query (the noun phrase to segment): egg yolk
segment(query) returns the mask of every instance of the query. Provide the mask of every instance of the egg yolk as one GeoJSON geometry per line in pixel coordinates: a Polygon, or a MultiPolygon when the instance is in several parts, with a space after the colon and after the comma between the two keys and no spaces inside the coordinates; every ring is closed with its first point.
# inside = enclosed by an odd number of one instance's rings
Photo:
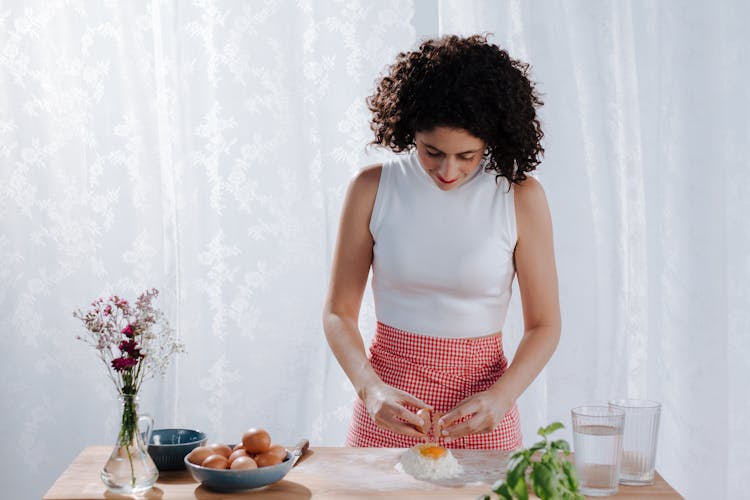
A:
{"type": "Polygon", "coordinates": [[[420,454],[424,457],[429,458],[433,460],[436,460],[442,457],[446,454],[446,449],[440,446],[434,445],[427,445],[420,447],[420,454]]]}

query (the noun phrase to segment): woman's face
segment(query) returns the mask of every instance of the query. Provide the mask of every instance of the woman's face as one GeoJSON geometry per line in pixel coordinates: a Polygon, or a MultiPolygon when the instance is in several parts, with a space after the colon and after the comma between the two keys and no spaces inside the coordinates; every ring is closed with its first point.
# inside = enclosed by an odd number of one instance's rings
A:
{"type": "Polygon", "coordinates": [[[427,131],[419,131],[415,133],[415,139],[418,156],[422,166],[439,188],[445,191],[455,189],[468,179],[477,169],[482,159],[487,144],[482,140],[461,129],[439,126],[427,131]]]}

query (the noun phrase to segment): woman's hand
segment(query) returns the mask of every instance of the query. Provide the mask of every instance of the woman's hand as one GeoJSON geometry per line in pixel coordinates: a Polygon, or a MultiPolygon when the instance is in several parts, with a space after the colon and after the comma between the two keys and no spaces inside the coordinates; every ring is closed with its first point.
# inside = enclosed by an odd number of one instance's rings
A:
{"type": "Polygon", "coordinates": [[[423,419],[412,412],[403,405],[407,404],[418,409],[427,409],[431,411],[431,407],[419,399],[406,392],[384,383],[380,382],[369,385],[362,393],[362,398],[369,415],[378,426],[399,434],[403,434],[420,439],[426,437],[425,433],[420,430],[425,423],[423,419]]]}
{"type": "Polygon", "coordinates": [[[448,442],[468,435],[486,433],[492,431],[504,417],[505,413],[511,409],[513,402],[506,399],[491,390],[486,390],[472,395],[463,400],[447,413],[437,420],[434,431],[436,436],[442,437],[448,442]],[[463,421],[458,422],[465,417],[470,417],[463,421]]]}

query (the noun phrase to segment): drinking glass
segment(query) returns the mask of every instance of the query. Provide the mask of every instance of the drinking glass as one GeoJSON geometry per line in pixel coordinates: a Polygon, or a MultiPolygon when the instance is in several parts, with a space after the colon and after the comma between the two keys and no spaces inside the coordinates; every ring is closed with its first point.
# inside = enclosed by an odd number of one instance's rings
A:
{"type": "Polygon", "coordinates": [[[588,496],[608,496],[617,494],[625,414],[623,410],[603,403],[595,405],[579,406],[571,410],[574,446],[574,462],[578,474],[581,493],[588,496]]]}
{"type": "Polygon", "coordinates": [[[623,434],[623,442],[621,458],[620,483],[627,485],[649,485],[654,483],[655,463],[661,404],[657,402],[637,399],[623,399],[609,401],[610,407],[625,411],[625,424],[623,434]]]}

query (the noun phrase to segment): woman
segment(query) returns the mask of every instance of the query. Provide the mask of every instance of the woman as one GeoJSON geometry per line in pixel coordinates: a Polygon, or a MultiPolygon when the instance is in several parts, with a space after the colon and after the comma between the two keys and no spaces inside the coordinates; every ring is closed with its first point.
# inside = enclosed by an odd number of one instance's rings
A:
{"type": "Polygon", "coordinates": [[[347,442],[348,446],[410,447],[428,438],[453,448],[517,449],[523,443],[515,402],[549,360],[560,338],[560,318],[551,223],[546,197],[538,181],[525,175],[540,163],[542,131],[535,110],[542,104],[526,75],[528,66],[513,59],[503,50],[479,35],[466,38],[451,36],[423,42],[417,51],[400,54],[368,101],[376,143],[400,154],[394,160],[365,168],[351,182],[343,208],[323,323],[329,345],[358,394],[347,442]],[[508,307],[514,275],[518,280],[524,314],[524,334],[510,366],[503,355],[501,330],[508,307]],[[358,325],[360,305],[371,266],[377,328],[368,359],[358,325]]]}

